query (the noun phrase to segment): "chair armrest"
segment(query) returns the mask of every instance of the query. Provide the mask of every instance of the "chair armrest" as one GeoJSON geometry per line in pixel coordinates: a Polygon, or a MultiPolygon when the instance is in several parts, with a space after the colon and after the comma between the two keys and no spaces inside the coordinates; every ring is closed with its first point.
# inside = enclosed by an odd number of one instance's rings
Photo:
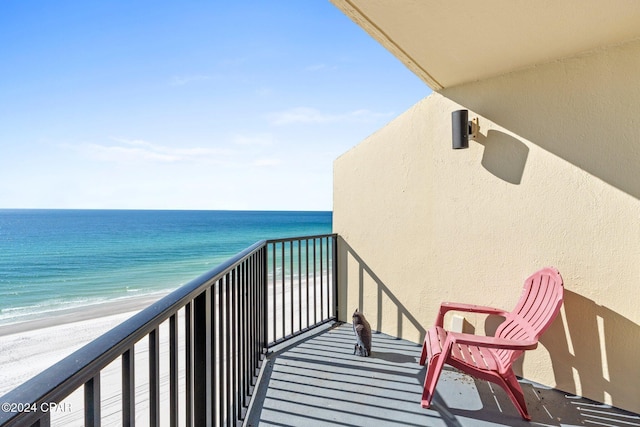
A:
{"type": "Polygon", "coordinates": [[[455,311],[468,312],[497,315],[505,317],[508,313],[501,309],[492,307],[469,304],[450,302],[442,302],[439,311],[435,324],[438,326],[443,327],[443,322],[445,314],[450,311],[455,311]]]}
{"type": "Polygon", "coordinates": [[[538,340],[516,340],[485,336],[480,336],[471,334],[451,332],[447,332],[447,339],[455,343],[469,345],[474,345],[487,348],[514,350],[528,350],[535,349],[538,345],[538,340]]]}

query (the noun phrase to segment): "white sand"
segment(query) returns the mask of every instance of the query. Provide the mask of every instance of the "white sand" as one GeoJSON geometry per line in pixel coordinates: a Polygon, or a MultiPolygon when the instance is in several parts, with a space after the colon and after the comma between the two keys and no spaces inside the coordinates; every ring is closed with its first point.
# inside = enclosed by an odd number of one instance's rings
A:
{"type": "MultiPolygon", "coordinates": [[[[145,297],[118,300],[88,307],[66,310],[49,317],[8,325],[0,326],[0,397],[21,384],[45,370],[99,336],[126,320],[164,295],[154,295],[145,297]]],[[[113,422],[103,425],[120,425],[120,398],[114,399],[113,393],[119,389],[120,375],[119,358],[115,363],[104,370],[101,375],[103,402],[108,403],[103,409],[103,416],[114,413],[113,422]]],[[[52,413],[53,424],[69,426],[83,425],[82,389],[66,399],[70,406],[64,412],[52,413]]],[[[140,353],[141,359],[145,353],[145,342],[136,346],[136,354],[140,353]]]]}
{"type": "MultiPolygon", "coordinates": [[[[115,301],[83,308],[63,311],[48,317],[0,327],[0,397],[132,316],[164,295],[155,295],[115,301]]],[[[121,426],[121,361],[118,357],[113,363],[101,371],[102,426],[121,426]]],[[[136,373],[136,421],[142,425],[148,424],[148,341],[144,339],[135,345],[136,373]]],[[[160,328],[160,370],[161,420],[168,420],[169,359],[168,336],[168,326],[166,321],[160,328]]],[[[83,392],[81,388],[63,401],[64,412],[52,413],[52,426],[83,426],[83,392]]],[[[294,328],[298,326],[305,327],[307,314],[305,307],[302,314],[303,320],[299,321],[298,301],[307,299],[306,284],[303,279],[300,293],[296,284],[292,295],[288,282],[285,287],[285,335],[292,332],[289,322],[292,313],[294,318],[294,328]],[[288,306],[293,299],[293,307],[288,306]]],[[[275,310],[276,330],[275,335],[272,321],[267,326],[270,340],[280,338],[282,334],[283,308],[281,304],[283,291],[280,282],[276,287],[276,304],[270,303],[269,310],[275,310]]],[[[184,421],[185,362],[184,357],[184,337],[179,337],[179,360],[180,420],[184,421]]],[[[184,317],[179,315],[179,334],[184,330],[184,317]]],[[[320,301],[319,285],[316,289],[316,304],[320,301]]],[[[273,297],[271,285],[269,285],[269,298],[273,297]]],[[[324,284],[328,283],[329,278],[324,276],[324,284]]],[[[311,287],[308,294],[312,298],[313,292],[311,287]]],[[[311,322],[315,316],[312,307],[311,322]]],[[[321,311],[317,304],[316,311],[321,311]]]]}
{"type": "Polygon", "coordinates": [[[95,319],[57,325],[40,329],[26,331],[0,337],[0,396],[6,393],[54,364],[120,323],[132,316],[136,312],[129,312],[95,319]]]}

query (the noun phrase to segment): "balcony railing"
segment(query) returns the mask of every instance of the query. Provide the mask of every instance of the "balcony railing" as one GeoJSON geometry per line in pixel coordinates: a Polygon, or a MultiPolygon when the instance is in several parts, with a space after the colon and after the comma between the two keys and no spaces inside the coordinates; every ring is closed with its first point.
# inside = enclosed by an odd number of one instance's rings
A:
{"type": "Polygon", "coordinates": [[[134,426],[137,419],[146,418],[150,425],[159,425],[161,420],[171,426],[235,425],[245,417],[260,367],[268,348],[337,318],[337,235],[320,235],[306,237],[261,241],[244,250],[216,268],[183,286],[4,396],[0,400],[14,405],[0,410],[0,426],[49,426],[69,422],[52,410],[73,393],[83,393],[82,414],[85,426],[100,426],[107,417],[119,425],[134,426]],[[101,384],[103,372],[115,366],[119,375],[114,396],[107,396],[101,384]],[[119,409],[102,413],[106,400],[119,400],[119,409]],[[145,374],[145,385],[138,380],[141,368],[145,374]]]}

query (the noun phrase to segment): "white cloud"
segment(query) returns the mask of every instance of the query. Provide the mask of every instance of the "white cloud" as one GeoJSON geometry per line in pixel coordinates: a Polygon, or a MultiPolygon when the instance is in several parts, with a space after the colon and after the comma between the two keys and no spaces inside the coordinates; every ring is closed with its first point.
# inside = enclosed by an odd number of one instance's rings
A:
{"type": "Polygon", "coordinates": [[[213,79],[215,77],[211,75],[188,75],[184,76],[174,76],[171,81],[171,86],[183,86],[191,83],[204,81],[213,79]]]}
{"type": "Polygon", "coordinates": [[[260,133],[258,134],[236,134],[232,135],[231,139],[234,144],[245,146],[272,146],[274,138],[272,134],[266,133],[260,133]]]}
{"type": "Polygon", "coordinates": [[[373,112],[369,110],[363,109],[337,114],[325,113],[313,108],[300,107],[284,111],[273,113],[269,115],[270,122],[275,125],[283,125],[299,123],[310,124],[334,123],[339,122],[369,122],[392,117],[394,113],[383,113],[373,112]]]}
{"type": "Polygon", "coordinates": [[[253,166],[264,167],[268,167],[279,166],[283,162],[279,159],[273,158],[261,158],[263,159],[258,159],[252,162],[253,166]]]}
{"type": "Polygon", "coordinates": [[[206,162],[219,163],[224,159],[231,155],[235,154],[234,150],[215,148],[197,147],[174,147],[164,146],[141,140],[133,140],[118,138],[112,138],[116,143],[108,145],[92,143],[88,144],[84,144],[78,148],[87,155],[98,160],[110,162],[154,162],[165,163],[188,162],[206,162]]]}
{"type": "Polygon", "coordinates": [[[326,64],[314,64],[306,67],[305,68],[306,71],[314,72],[319,71],[332,71],[337,69],[339,67],[335,66],[330,66],[326,64]]]}
{"type": "Polygon", "coordinates": [[[143,148],[119,146],[110,146],[95,144],[87,144],[82,148],[92,157],[104,161],[138,161],[169,162],[174,162],[179,160],[178,156],[151,151],[143,148]]]}

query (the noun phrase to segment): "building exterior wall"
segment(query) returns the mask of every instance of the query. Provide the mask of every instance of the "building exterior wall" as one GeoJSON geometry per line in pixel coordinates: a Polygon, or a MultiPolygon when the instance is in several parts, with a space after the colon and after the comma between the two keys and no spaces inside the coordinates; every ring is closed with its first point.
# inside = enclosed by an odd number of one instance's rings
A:
{"type": "MultiPolygon", "coordinates": [[[[512,309],[519,297],[524,278],[544,265],[557,267],[565,281],[565,301],[560,315],[542,338],[540,347],[525,354],[515,372],[525,378],[628,410],[640,413],[640,308],[640,86],[636,81],[640,64],[640,42],[635,42],[433,93],[334,162],[334,231],[341,236],[339,251],[340,318],[347,321],[356,306],[365,314],[374,329],[418,342],[433,323],[440,301],[458,301],[512,309]],[[451,111],[464,108],[480,122],[480,137],[466,150],[451,150],[451,111]]],[[[464,331],[481,333],[494,331],[500,319],[465,314],[464,331]]]]}

